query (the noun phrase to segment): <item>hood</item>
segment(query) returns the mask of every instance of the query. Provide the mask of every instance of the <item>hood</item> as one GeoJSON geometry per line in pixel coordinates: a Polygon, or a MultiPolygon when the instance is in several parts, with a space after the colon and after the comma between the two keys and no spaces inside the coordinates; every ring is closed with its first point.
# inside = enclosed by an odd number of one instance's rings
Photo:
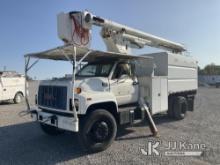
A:
{"type": "Polygon", "coordinates": [[[102,92],[100,91],[105,91],[109,90],[109,83],[108,78],[100,77],[96,77],[82,78],[76,77],[75,86],[75,88],[79,87],[84,91],[97,91],[102,92]]]}

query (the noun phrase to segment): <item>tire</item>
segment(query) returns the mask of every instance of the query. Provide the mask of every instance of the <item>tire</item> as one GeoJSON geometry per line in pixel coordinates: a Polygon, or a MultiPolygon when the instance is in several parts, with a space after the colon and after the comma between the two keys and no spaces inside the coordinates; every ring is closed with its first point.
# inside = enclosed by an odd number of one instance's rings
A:
{"type": "Polygon", "coordinates": [[[185,118],[187,110],[188,110],[188,106],[186,98],[181,96],[179,96],[175,98],[173,107],[174,117],[176,120],[181,120],[185,118]]]}
{"type": "Polygon", "coordinates": [[[174,101],[173,97],[170,97],[168,101],[168,109],[167,113],[168,117],[173,118],[174,118],[173,105],[174,101]]]}
{"type": "Polygon", "coordinates": [[[82,117],[79,134],[79,139],[81,143],[86,150],[90,152],[99,152],[104,150],[108,148],[112,143],[116,136],[117,128],[117,126],[116,121],[114,117],[111,113],[104,109],[99,109],[92,112],[87,116],[83,118],[82,117]]]}
{"type": "Polygon", "coordinates": [[[188,104],[188,111],[194,111],[194,95],[193,97],[189,97],[187,100],[188,104]]]}
{"type": "Polygon", "coordinates": [[[21,103],[23,100],[23,95],[20,93],[16,93],[16,94],[13,101],[14,101],[15,104],[21,103]]]}
{"type": "Polygon", "coordinates": [[[52,126],[46,124],[40,123],[40,126],[43,132],[49,135],[54,136],[59,135],[65,132],[65,131],[53,126],[52,126]]]}

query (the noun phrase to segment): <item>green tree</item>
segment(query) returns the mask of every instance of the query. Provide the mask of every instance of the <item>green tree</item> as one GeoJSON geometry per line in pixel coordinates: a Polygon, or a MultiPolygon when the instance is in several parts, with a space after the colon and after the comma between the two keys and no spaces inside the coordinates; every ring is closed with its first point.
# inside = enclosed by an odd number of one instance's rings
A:
{"type": "Polygon", "coordinates": [[[202,75],[220,75],[220,66],[216,65],[213,63],[207,65],[203,68],[205,69],[200,69],[200,66],[198,69],[199,74],[202,75]]]}

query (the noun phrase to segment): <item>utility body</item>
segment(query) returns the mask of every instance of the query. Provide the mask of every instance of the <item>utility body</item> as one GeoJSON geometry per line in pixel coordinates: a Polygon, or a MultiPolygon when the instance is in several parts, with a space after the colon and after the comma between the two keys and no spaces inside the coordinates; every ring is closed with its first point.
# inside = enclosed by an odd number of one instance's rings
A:
{"type": "Polygon", "coordinates": [[[16,72],[6,71],[2,71],[4,72],[0,72],[0,101],[4,101],[13,100],[15,104],[16,103],[20,103],[23,99],[25,92],[25,79],[24,75],[17,74],[16,72]]]}
{"type": "Polygon", "coordinates": [[[36,62],[29,66],[30,58],[58,60],[63,60],[70,61],[73,67],[73,73],[71,77],[66,77],[50,80],[45,80],[40,82],[36,96],[36,107],[30,107],[27,96],[26,100],[28,108],[34,118],[39,122],[43,131],[51,135],[62,134],[64,130],[78,132],[80,139],[85,148],[91,151],[101,151],[110,146],[116,135],[117,129],[117,125],[132,124],[137,121],[143,121],[148,116],[150,121],[153,122],[151,116],[163,112],[167,112],[170,117],[177,119],[183,119],[188,110],[192,111],[197,88],[197,61],[191,57],[182,54],[186,50],[183,45],[160,38],[93,15],[87,12],[78,12],[62,13],[58,15],[58,35],[65,43],[65,45],[42,52],[29,54],[25,56],[26,61],[25,66],[26,76],[28,71],[36,62]],[[90,43],[90,32],[92,25],[102,26],[101,35],[106,45],[108,51],[103,51],[93,50],[89,48],[90,43]],[[165,49],[165,52],[135,56],[130,54],[130,48],[143,48],[145,45],[165,49]],[[80,66],[83,62],[83,67],[80,66]]]}

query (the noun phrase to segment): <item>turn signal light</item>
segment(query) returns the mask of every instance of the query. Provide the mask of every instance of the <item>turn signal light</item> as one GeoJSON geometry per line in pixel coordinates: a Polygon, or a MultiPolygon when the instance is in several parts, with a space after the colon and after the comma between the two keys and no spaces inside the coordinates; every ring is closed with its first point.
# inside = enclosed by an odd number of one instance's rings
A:
{"type": "Polygon", "coordinates": [[[79,88],[75,88],[74,91],[76,94],[80,94],[82,90],[80,89],[82,88],[77,87],[79,88]]]}
{"type": "Polygon", "coordinates": [[[36,106],[38,102],[37,99],[37,95],[35,95],[35,102],[36,106]]]}

